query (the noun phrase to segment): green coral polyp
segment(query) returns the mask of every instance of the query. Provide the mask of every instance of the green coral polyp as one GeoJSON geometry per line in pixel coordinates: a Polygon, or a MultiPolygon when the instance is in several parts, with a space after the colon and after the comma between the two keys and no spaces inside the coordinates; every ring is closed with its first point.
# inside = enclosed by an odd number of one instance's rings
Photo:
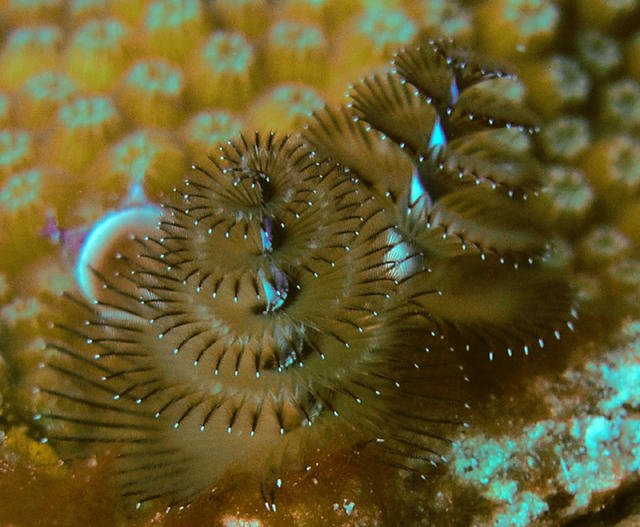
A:
{"type": "Polygon", "coordinates": [[[228,33],[220,32],[212,35],[205,44],[202,49],[201,54],[209,67],[221,73],[241,73],[246,71],[249,66],[252,59],[252,51],[250,46],[240,33],[228,33]]]}
{"type": "Polygon", "coordinates": [[[198,147],[206,152],[212,152],[214,147],[235,137],[241,132],[242,126],[241,120],[231,113],[221,110],[204,111],[197,114],[186,124],[186,133],[187,141],[193,144],[195,151],[198,147]]]}
{"type": "Polygon", "coordinates": [[[611,84],[604,89],[602,108],[602,120],[605,124],[605,126],[612,127],[617,130],[630,131],[640,129],[640,85],[636,82],[630,79],[623,79],[611,84]]]}
{"type": "Polygon", "coordinates": [[[563,106],[570,104],[578,104],[585,101],[589,93],[591,87],[588,75],[581,69],[579,64],[574,60],[568,57],[558,56],[553,56],[550,62],[552,80],[556,88],[557,96],[562,99],[563,106]]]}
{"type": "Polygon", "coordinates": [[[95,127],[100,127],[114,118],[117,114],[115,108],[109,99],[105,97],[96,97],[88,98],[82,97],[75,100],[61,109],[58,115],[59,121],[66,127],[71,130],[95,127]]]}
{"type": "Polygon", "coordinates": [[[365,14],[358,18],[355,26],[358,32],[366,36],[372,40],[375,53],[379,55],[385,52],[391,46],[395,46],[399,42],[408,42],[416,33],[416,28],[412,21],[408,19],[402,11],[398,10],[379,8],[370,8],[365,14]]]}
{"type": "Polygon", "coordinates": [[[0,58],[0,85],[12,88],[17,88],[28,78],[32,75],[52,68],[57,62],[63,39],[61,31],[57,26],[44,26],[17,28],[10,33],[0,58]]]}
{"type": "Polygon", "coordinates": [[[23,173],[15,175],[8,180],[0,192],[0,205],[4,211],[11,213],[18,211],[36,202],[40,194],[43,183],[43,175],[41,170],[34,169],[23,173]]]}
{"type": "Polygon", "coordinates": [[[575,116],[563,115],[546,124],[545,128],[540,135],[539,140],[546,158],[555,161],[569,161],[577,159],[587,148],[590,143],[591,131],[589,123],[585,118],[575,116]]]}
{"type": "Polygon", "coordinates": [[[16,131],[2,130],[0,133],[0,176],[0,181],[4,181],[4,176],[11,173],[16,169],[24,165],[27,160],[33,156],[33,148],[31,134],[25,131],[16,131]]]}
{"type": "Polygon", "coordinates": [[[598,77],[605,76],[613,71],[620,63],[622,59],[622,53],[619,45],[615,40],[603,33],[593,30],[584,30],[576,36],[576,42],[577,54],[583,65],[593,74],[598,77]]]}
{"type": "Polygon", "coordinates": [[[178,27],[199,17],[201,11],[199,2],[196,0],[163,0],[154,2],[149,5],[145,19],[145,26],[151,30],[156,30],[163,27],[178,27]]]}
{"type": "Polygon", "coordinates": [[[188,65],[188,70],[192,79],[190,87],[190,94],[192,99],[202,105],[214,107],[223,106],[240,108],[248,101],[252,88],[251,81],[255,60],[255,53],[252,45],[243,34],[233,31],[217,30],[210,34],[191,59],[188,65]],[[201,89],[206,85],[208,89],[201,89]]]}
{"type": "Polygon", "coordinates": [[[170,96],[178,93],[182,84],[182,74],[178,68],[173,68],[168,62],[160,60],[152,61],[140,62],[131,69],[127,76],[126,83],[139,89],[153,93],[158,93],[170,96]]]}
{"type": "Polygon", "coordinates": [[[75,82],[63,74],[53,71],[49,71],[30,78],[25,84],[24,88],[27,94],[35,100],[40,100],[63,101],[77,90],[75,82]]]}

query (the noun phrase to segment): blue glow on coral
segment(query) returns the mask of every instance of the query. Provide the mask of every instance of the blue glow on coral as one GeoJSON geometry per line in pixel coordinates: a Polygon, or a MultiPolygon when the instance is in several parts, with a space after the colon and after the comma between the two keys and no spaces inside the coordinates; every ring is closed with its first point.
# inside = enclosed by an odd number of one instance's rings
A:
{"type": "Polygon", "coordinates": [[[487,494],[490,498],[501,501],[512,503],[514,495],[516,494],[518,486],[516,481],[510,480],[499,480],[490,484],[487,494]]]}
{"type": "Polygon", "coordinates": [[[588,420],[583,426],[584,442],[589,456],[597,458],[602,455],[607,456],[611,454],[605,447],[604,449],[602,443],[616,440],[620,434],[619,428],[617,420],[610,420],[603,416],[596,416],[588,420]]]}
{"type": "Polygon", "coordinates": [[[456,451],[454,466],[456,472],[459,476],[476,484],[486,485],[504,471],[508,466],[511,455],[516,449],[518,443],[509,439],[498,441],[482,436],[468,439],[464,444],[456,443],[454,447],[456,451]]]}
{"type": "Polygon", "coordinates": [[[520,526],[524,527],[530,524],[531,521],[541,514],[547,511],[550,507],[543,500],[536,495],[530,492],[526,492],[521,494],[519,500],[511,506],[505,507],[504,511],[496,515],[493,523],[494,527],[516,527],[520,526]]]}
{"type": "Polygon", "coordinates": [[[630,346],[630,349],[622,353],[613,364],[601,364],[599,368],[604,382],[603,383],[608,389],[608,393],[606,398],[599,402],[599,408],[605,412],[611,412],[617,408],[626,404],[637,408],[640,404],[640,343],[636,342],[630,346]]]}
{"type": "Polygon", "coordinates": [[[540,421],[524,428],[521,434],[511,437],[493,438],[480,434],[454,443],[453,467],[457,476],[476,488],[496,505],[492,526],[529,525],[549,508],[544,499],[550,481],[565,490],[574,498],[563,513],[572,514],[584,512],[592,505],[594,495],[616,489],[629,476],[640,469],[640,419],[627,414],[640,406],[640,322],[634,321],[627,324],[629,342],[602,360],[585,364],[584,371],[576,370],[568,373],[558,392],[566,394],[569,388],[583,395],[584,403],[576,408],[574,396],[553,398],[555,415],[553,420],[540,421]]]}

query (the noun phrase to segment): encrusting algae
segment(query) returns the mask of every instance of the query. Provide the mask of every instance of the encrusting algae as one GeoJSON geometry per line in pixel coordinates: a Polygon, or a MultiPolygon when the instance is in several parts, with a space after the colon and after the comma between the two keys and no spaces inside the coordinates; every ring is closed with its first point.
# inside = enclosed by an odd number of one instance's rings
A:
{"type": "MultiPolygon", "coordinates": [[[[603,342],[624,316],[637,314],[640,216],[640,67],[640,8],[636,1],[493,0],[442,2],[435,0],[259,0],[202,2],[197,0],[0,0],[0,428],[2,485],[0,523],[20,525],[322,525],[468,525],[501,497],[450,481],[447,459],[461,450],[468,424],[489,435],[510,419],[521,424],[549,418],[519,393],[533,375],[553,376],[589,357],[589,341],[603,342]]],[[[563,514],[539,498],[517,525],[535,525],[544,514],[563,514]]],[[[534,490],[521,481],[511,504],[522,506],[534,490]]]]}

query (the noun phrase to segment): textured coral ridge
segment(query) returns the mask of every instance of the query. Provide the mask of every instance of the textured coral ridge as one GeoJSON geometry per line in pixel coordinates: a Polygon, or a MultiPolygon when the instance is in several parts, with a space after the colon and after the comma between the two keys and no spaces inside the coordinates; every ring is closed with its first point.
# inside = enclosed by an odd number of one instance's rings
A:
{"type": "Polygon", "coordinates": [[[226,143],[207,166],[195,166],[184,184],[166,204],[157,230],[131,242],[95,272],[103,285],[91,302],[70,297],[77,310],[74,322],[57,322],[50,366],[69,381],[70,388],[42,387],[57,400],[54,408],[39,416],[66,424],[48,438],[73,443],[117,443],[119,488],[139,502],[160,498],[167,504],[181,504],[239,474],[259,481],[267,508],[274,508],[274,492],[289,471],[307,469],[325,454],[355,448],[373,449],[387,463],[419,474],[441,461],[453,428],[463,423],[463,374],[458,366],[458,348],[479,349],[484,353],[524,351],[571,322],[571,296],[562,270],[547,263],[550,250],[540,187],[542,174],[524,149],[510,146],[515,137],[535,132],[535,120],[525,109],[503,97],[492,83],[507,77],[501,70],[484,66],[445,39],[402,51],[387,75],[372,77],[353,87],[353,102],[345,108],[327,108],[313,117],[302,135],[257,134],[226,143]]]}
{"type": "MultiPolygon", "coordinates": [[[[542,400],[552,409],[551,418],[538,421],[513,433],[489,437],[476,431],[454,447],[456,452],[453,473],[477,489],[483,497],[495,502],[497,506],[490,521],[495,525],[558,525],[562,518],[574,516],[597,503],[606,503],[608,491],[616,490],[624,481],[633,481],[640,464],[637,453],[640,440],[637,410],[640,393],[638,382],[640,371],[639,323],[632,320],[622,326],[617,335],[616,350],[578,367],[568,369],[555,379],[542,379],[530,385],[534,396],[542,400]],[[554,507],[547,496],[563,494],[573,497],[554,507]]],[[[626,514],[623,507],[612,506],[612,517],[626,514]]],[[[579,517],[570,525],[585,525],[589,520],[579,517]]],[[[603,521],[604,525],[628,525],[612,519],[603,521]]]]}

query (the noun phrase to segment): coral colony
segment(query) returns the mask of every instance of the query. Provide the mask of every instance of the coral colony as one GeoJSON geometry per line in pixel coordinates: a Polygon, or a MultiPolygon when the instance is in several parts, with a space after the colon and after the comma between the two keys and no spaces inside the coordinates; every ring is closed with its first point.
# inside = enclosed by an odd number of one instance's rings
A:
{"type": "Polygon", "coordinates": [[[634,484],[638,468],[640,227],[640,1],[628,0],[0,0],[0,505],[0,525],[22,525],[145,525],[500,525],[585,523],[634,484]],[[569,335],[578,307],[581,331],[569,335]]]}
{"type": "MultiPolygon", "coordinates": [[[[56,320],[49,343],[50,367],[67,382],[40,388],[53,397],[54,405],[37,417],[57,422],[46,439],[94,452],[97,444],[117,445],[117,482],[123,494],[137,504],[152,500],[168,505],[185,505],[207,490],[229,486],[239,477],[260,487],[266,508],[276,510],[277,490],[289,474],[307,471],[322,455],[357,448],[371,452],[383,462],[420,475],[445,460],[452,434],[467,421],[465,374],[459,365],[461,353],[477,353],[484,361],[498,354],[527,353],[569,326],[576,315],[565,269],[553,258],[542,169],[527,150],[528,137],[537,131],[535,116],[504,93],[511,76],[446,39],[429,40],[398,52],[391,67],[351,86],[348,104],[317,109],[300,130],[288,134],[266,131],[240,135],[220,146],[210,159],[197,164],[159,209],[149,203],[108,215],[88,235],[78,257],[78,294],[68,294],[69,317],[56,320]],[[125,235],[129,223],[137,224],[135,236],[125,235]]],[[[132,71],[121,97],[144,97],[135,75],[171,76],[163,64],[148,64],[145,71],[132,71]]],[[[220,51],[214,34],[200,60],[220,51]]],[[[160,111],[170,111],[171,93],[159,96],[160,111]]],[[[288,28],[275,28],[273,40],[288,28]]]]}
{"type": "Polygon", "coordinates": [[[0,0],[0,505],[0,525],[275,525],[579,525],[626,514],[614,502],[635,487],[639,467],[640,291],[640,1],[630,0],[0,0]],[[505,68],[465,51],[465,46],[513,65],[505,68]],[[566,338],[574,323],[579,305],[580,331],[566,338]]]}

